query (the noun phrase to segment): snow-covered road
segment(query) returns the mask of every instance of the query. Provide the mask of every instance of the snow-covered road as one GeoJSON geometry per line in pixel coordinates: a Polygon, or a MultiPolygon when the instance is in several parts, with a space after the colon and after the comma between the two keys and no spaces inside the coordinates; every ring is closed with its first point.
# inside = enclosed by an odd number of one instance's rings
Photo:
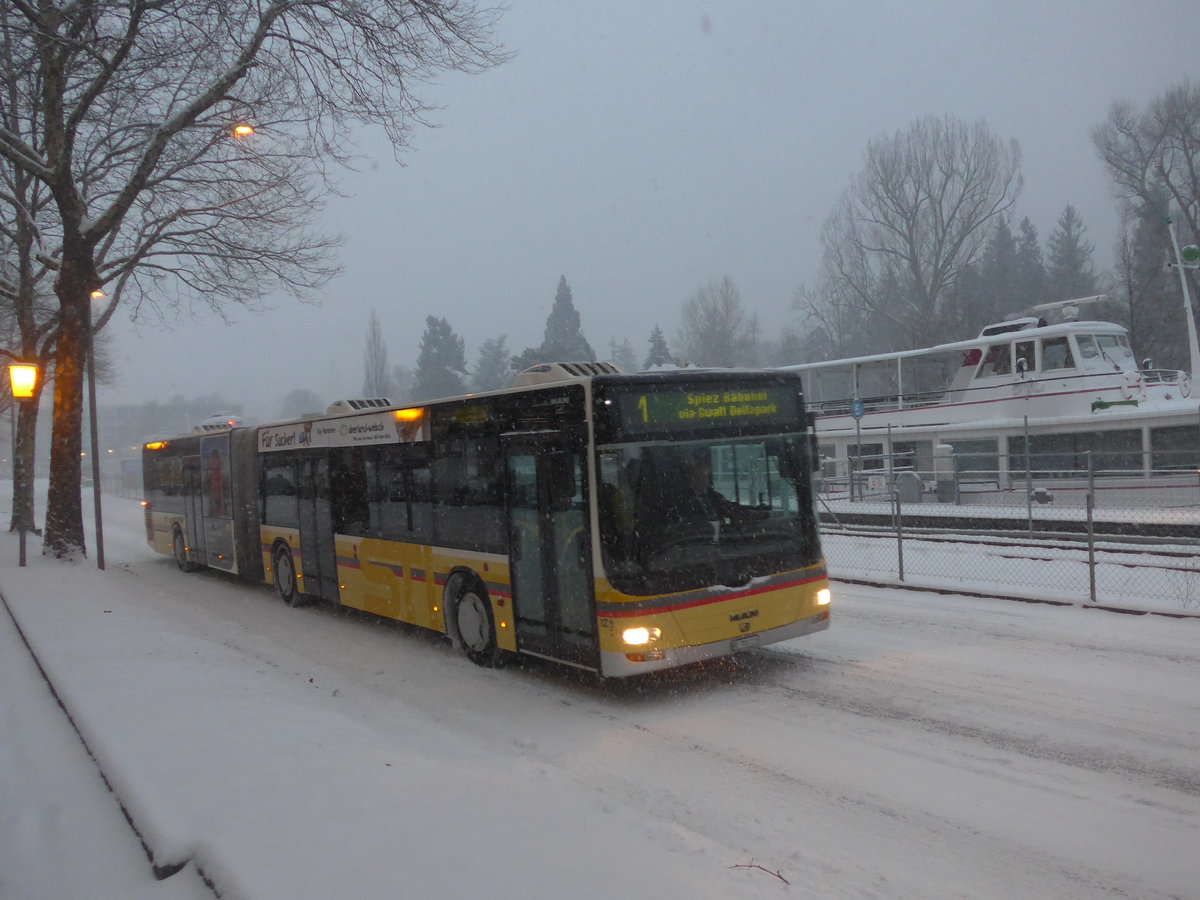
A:
{"type": "Polygon", "coordinates": [[[480,670],[423,632],[326,608],[288,609],[269,592],[214,573],[184,574],[146,548],[135,503],[106,499],[107,574],[44,562],[0,575],[4,593],[159,862],[192,857],[229,897],[390,896],[417,896],[456,885],[460,896],[859,897],[1195,897],[1200,871],[1200,621],[836,585],[832,629],[733,661],[632,683],[599,684],[544,663],[480,670]]]}

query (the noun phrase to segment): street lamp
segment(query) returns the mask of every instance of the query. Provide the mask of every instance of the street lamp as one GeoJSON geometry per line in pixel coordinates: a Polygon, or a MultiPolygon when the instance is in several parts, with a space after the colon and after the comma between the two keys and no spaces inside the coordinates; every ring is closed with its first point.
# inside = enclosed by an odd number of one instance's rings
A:
{"type": "Polygon", "coordinates": [[[17,400],[28,400],[33,398],[36,388],[39,371],[37,364],[18,362],[8,364],[9,379],[13,398],[17,400]]]}
{"type": "MultiPolygon", "coordinates": [[[[91,459],[97,567],[101,570],[105,569],[102,520],[100,466],[96,401],[94,352],[94,332],[92,320],[92,309],[90,301],[86,310],[86,348],[91,459]]],[[[95,289],[90,294],[90,300],[103,299],[106,295],[101,289],[95,289]]]]}
{"type": "MultiPolygon", "coordinates": [[[[40,369],[36,364],[15,361],[7,366],[11,391],[14,401],[29,402],[34,398],[40,369]]],[[[26,567],[26,525],[25,516],[18,507],[13,507],[18,510],[19,554],[19,567],[26,567]]],[[[16,448],[14,439],[13,453],[15,466],[16,448]]]]}

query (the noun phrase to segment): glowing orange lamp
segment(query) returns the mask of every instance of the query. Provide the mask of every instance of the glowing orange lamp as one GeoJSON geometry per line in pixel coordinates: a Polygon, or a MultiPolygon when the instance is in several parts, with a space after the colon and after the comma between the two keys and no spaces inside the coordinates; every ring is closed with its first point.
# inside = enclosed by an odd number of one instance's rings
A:
{"type": "Polygon", "coordinates": [[[10,384],[13,398],[19,400],[28,400],[34,397],[40,368],[35,364],[20,362],[14,362],[8,365],[10,384]]]}

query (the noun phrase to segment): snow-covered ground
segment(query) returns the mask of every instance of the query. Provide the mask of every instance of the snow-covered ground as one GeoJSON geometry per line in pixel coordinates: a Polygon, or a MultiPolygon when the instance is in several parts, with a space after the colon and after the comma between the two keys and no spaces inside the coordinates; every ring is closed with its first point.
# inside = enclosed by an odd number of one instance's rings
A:
{"type": "Polygon", "coordinates": [[[137,502],[105,497],[106,570],[42,560],[34,540],[28,568],[16,568],[16,537],[0,534],[0,711],[0,898],[197,898],[214,895],[251,900],[455,896],[550,897],[1191,897],[1200,883],[1200,621],[836,585],[832,629],[743,658],[629,684],[601,685],[545,663],[480,670],[430,634],[321,606],[289,610],[268,591],[212,572],[185,575],[146,547],[137,502]],[[24,636],[96,759],[90,759],[25,648],[24,636]],[[146,850],[161,869],[184,868],[156,882],[146,850]]]}

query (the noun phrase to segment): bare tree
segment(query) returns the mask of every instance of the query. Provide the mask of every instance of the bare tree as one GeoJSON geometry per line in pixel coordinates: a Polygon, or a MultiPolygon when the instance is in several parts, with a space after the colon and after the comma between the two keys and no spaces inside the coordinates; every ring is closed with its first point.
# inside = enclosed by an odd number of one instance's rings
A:
{"type": "Polygon", "coordinates": [[[1113,103],[1107,121],[1093,130],[1092,137],[1098,151],[1120,196],[1161,216],[1177,209],[1181,217],[1182,236],[1200,237],[1200,84],[1185,81],[1169,88],[1140,111],[1126,101],[1113,103]]]}
{"type": "MultiPolygon", "coordinates": [[[[1125,209],[1123,214],[1137,217],[1146,224],[1134,230],[1142,236],[1141,251],[1161,260],[1169,253],[1170,241],[1165,224],[1174,221],[1179,225],[1177,235],[1180,243],[1193,243],[1200,239],[1200,84],[1187,81],[1171,87],[1150,102],[1142,112],[1124,100],[1113,104],[1106,122],[1092,131],[1093,140],[1125,209]],[[1143,240],[1148,233],[1159,246],[1157,252],[1143,240]]],[[[1178,320],[1146,309],[1154,334],[1144,334],[1145,347],[1154,346],[1174,357],[1180,332],[1178,320]]],[[[1142,279],[1148,292],[1141,295],[1146,306],[1169,307],[1157,292],[1177,292],[1173,279],[1156,279],[1157,285],[1142,279]]],[[[1200,294],[1195,271],[1185,270],[1193,303],[1193,316],[1200,294]]]]}
{"type": "Polygon", "coordinates": [[[738,289],[730,277],[726,276],[719,281],[713,280],[699,290],[682,306],[681,329],[678,344],[688,361],[699,365],[725,367],[755,364],[758,338],[756,317],[746,312],[738,289]]]}
{"type": "Polygon", "coordinates": [[[350,161],[350,136],[363,124],[380,126],[399,151],[429,110],[412,89],[443,69],[478,70],[505,58],[491,37],[498,12],[455,0],[275,0],[269,3],[96,0],[84,3],[11,0],[0,9],[0,23],[7,50],[5,78],[27,108],[0,127],[0,156],[44,186],[52,198],[36,258],[53,270],[58,319],[53,440],[45,552],[68,557],[84,549],[79,460],[84,353],[92,293],[102,287],[109,299],[94,325],[101,329],[119,303],[154,306],[163,298],[206,303],[218,310],[228,302],[252,305],[268,292],[283,289],[303,298],[334,274],[333,240],[311,230],[322,199],[331,189],[330,170],[350,161]],[[253,124],[255,134],[238,141],[230,137],[235,123],[253,124]]]}
{"type": "MultiPolygon", "coordinates": [[[[53,354],[58,323],[57,306],[51,291],[52,270],[37,257],[43,241],[39,229],[52,201],[51,193],[35,177],[5,159],[0,161],[0,248],[0,333],[3,337],[0,362],[22,361],[38,365],[40,373],[32,400],[16,404],[16,423],[12,451],[13,500],[10,530],[36,531],[33,481],[38,414],[43,391],[53,372],[53,354]]],[[[28,107],[17,83],[8,82],[0,99],[0,127],[21,126],[21,116],[32,116],[35,122],[41,111],[28,107]]],[[[12,47],[5,29],[6,19],[0,16],[0,62],[11,59],[12,47]]]]}
{"type": "Polygon", "coordinates": [[[363,397],[386,398],[392,393],[391,374],[388,363],[388,353],[377,314],[373,310],[369,320],[366,348],[364,352],[364,376],[363,397]]]}
{"type": "Polygon", "coordinates": [[[1002,143],[982,121],[970,125],[954,117],[927,117],[913,122],[906,130],[872,140],[867,146],[865,166],[853,180],[823,232],[825,288],[836,293],[837,302],[867,311],[900,331],[909,348],[933,340],[943,306],[962,270],[978,257],[991,222],[1011,208],[1021,188],[1020,151],[1016,142],[1002,143]]]}

